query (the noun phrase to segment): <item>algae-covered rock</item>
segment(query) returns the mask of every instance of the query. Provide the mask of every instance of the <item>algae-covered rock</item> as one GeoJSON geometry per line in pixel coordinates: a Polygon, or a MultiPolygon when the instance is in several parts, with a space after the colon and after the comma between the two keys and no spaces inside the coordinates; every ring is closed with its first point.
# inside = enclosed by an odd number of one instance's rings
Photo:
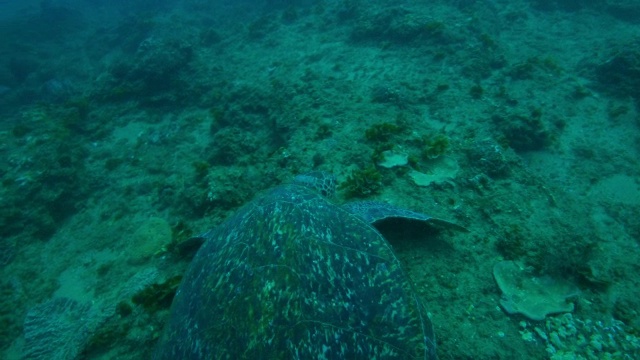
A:
{"type": "Polygon", "coordinates": [[[532,320],[543,321],[547,315],[552,314],[570,312],[574,311],[574,303],[567,301],[578,293],[578,289],[572,283],[559,279],[555,279],[549,276],[535,276],[523,266],[513,261],[501,261],[494,266],[493,273],[495,279],[503,294],[499,305],[509,314],[521,314],[532,320]]]}
{"type": "Polygon", "coordinates": [[[129,263],[134,264],[140,264],[144,262],[155,254],[159,252],[162,248],[170,243],[172,238],[172,233],[171,226],[163,218],[151,217],[143,223],[133,235],[130,242],[130,246],[128,250],[129,254],[129,263]]]}

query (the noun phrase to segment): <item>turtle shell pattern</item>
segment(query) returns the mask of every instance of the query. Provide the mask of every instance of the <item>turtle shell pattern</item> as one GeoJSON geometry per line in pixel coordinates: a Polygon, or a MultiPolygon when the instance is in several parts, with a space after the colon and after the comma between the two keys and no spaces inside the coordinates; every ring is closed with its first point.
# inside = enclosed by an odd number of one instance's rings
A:
{"type": "Polygon", "coordinates": [[[290,184],[277,187],[244,207],[218,227],[203,235],[206,241],[196,255],[174,299],[170,320],[156,350],[155,359],[303,359],[318,358],[408,359],[412,358],[435,359],[435,344],[431,323],[424,308],[415,295],[412,285],[387,241],[369,224],[359,217],[332,203],[313,190],[301,185],[290,184]]]}

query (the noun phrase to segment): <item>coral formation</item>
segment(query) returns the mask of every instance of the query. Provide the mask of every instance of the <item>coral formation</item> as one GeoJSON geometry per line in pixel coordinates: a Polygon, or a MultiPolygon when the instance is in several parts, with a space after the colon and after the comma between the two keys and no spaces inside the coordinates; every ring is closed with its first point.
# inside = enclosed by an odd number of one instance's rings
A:
{"type": "Polygon", "coordinates": [[[408,173],[409,176],[416,185],[425,187],[433,184],[436,185],[452,184],[459,170],[459,166],[456,160],[451,157],[439,157],[441,158],[431,160],[425,167],[423,171],[410,170],[408,173]]]}
{"type": "Polygon", "coordinates": [[[574,285],[568,282],[546,276],[537,277],[530,274],[520,265],[513,261],[501,261],[494,266],[493,275],[499,287],[504,294],[500,301],[501,307],[509,314],[521,314],[530,319],[538,321],[544,320],[546,315],[573,311],[574,304],[566,300],[577,295],[578,291],[574,285]]]}
{"type": "Polygon", "coordinates": [[[399,167],[404,166],[408,164],[408,155],[405,153],[398,152],[391,150],[386,150],[381,153],[382,157],[381,161],[378,162],[378,165],[382,167],[387,168],[399,167]]]}
{"type": "Polygon", "coordinates": [[[605,321],[596,321],[589,319],[581,319],[569,313],[561,316],[548,318],[543,325],[531,327],[525,320],[520,323],[522,338],[527,341],[541,340],[545,345],[547,354],[551,360],[565,360],[569,359],[582,360],[615,359],[636,359],[640,357],[640,338],[635,334],[629,332],[631,329],[623,323],[614,319],[609,319],[605,321]]]}

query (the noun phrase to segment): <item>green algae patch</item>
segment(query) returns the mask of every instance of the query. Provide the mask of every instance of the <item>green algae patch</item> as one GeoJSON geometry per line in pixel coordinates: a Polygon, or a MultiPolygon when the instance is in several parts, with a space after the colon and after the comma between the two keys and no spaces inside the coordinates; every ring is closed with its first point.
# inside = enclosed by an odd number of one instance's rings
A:
{"type": "Polygon", "coordinates": [[[578,289],[571,283],[560,279],[556,279],[549,276],[535,276],[522,265],[513,261],[501,261],[494,266],[493,273],[495,279],[503,294],[499,304],[509,315],[520,314],[534,321],[541,321],[551,314],[573,312],[574,304],[568,300],[578,294],[578,289]]]}

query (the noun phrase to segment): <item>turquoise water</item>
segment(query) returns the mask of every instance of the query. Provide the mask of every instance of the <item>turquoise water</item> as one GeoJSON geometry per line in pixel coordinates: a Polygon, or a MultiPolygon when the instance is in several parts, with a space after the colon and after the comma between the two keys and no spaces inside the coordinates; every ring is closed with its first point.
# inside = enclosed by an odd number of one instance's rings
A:
{"type": "Polygon", "coordinates": [[[149,359],[168,318],[172,296],[198,245],[188,239],[217,225],[262,192],[306,172],[318,170],[335,173],[338,185],[336,204],[359,199],[383,201],[454,222],[470,231],[419,232],[395,229],[385,232],[433,322],[440,359],[640,359],[639,275],[640,207],[640,2],[627,0],[405,1],[311,0],[283,1],[143,1],[8,1],[0,1],[0,272],[0,357],[8,359],[149,359]]]}

